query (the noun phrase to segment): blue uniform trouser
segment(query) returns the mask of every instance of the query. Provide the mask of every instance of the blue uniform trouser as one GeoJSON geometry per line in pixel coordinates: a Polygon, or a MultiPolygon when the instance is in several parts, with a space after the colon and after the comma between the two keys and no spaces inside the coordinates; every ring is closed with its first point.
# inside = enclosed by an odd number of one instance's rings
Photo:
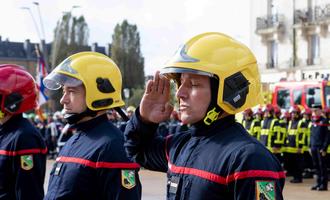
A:
{"type": "Polygon", "coordinates": [[[303,156],[302,154],[294,153],[287,153],[288,165],[287,168],[288,172],[292,175],[295,180],[302,180],[303,164],[303,156]]]}
{"type": "Polygon", "coordinates": [[[315,166],[317,178],[317,184],[318,186],[322,185],[327,186],[328,177],[327,172],[326,160],[326,156],[322,156],[320,152],[321,149],[319,148],[311,148],[312,157],[314,166],[315,166]]]}

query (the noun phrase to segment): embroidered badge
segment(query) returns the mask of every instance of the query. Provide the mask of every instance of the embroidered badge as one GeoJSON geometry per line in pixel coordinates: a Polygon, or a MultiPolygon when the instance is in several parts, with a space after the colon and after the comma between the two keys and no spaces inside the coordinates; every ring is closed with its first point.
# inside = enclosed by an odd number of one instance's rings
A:
{"type": "Polygon", "coordinates": [[[121,170],[121,176],[122,182],[122,186],[128,189],[129,189],[133,188],[136,184],[135,175],[135,171],[133,170],[121,170]]]}
{"type": "Polygon", "coordinates": [[[256,199],[259,200],[275,200],[275,189],[274,182],[272,181],[256,181],[256,199]]]}
{"type": "Polygon", "coordinates": [[[22,155],[21,158],[21,168],[25,170],[30,170],[32,169],[34,165],[33,160],[33,156],[31,155],[22,155]]]}

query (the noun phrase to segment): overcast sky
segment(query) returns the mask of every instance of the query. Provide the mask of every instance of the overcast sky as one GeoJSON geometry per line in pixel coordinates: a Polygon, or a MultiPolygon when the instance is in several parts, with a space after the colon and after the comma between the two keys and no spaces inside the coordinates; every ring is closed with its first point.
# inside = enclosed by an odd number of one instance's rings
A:
{"type": "MultiPolygon", "coordinates": [[[[61,17],[63,12],[71,10],[72,6],[81,6],[72,10],[73,14],[77,16],[84,15],[90,29],[90,33],[89,44],[96,42],[100,45],[104,45],[111,42],[114,26],[126,19],[131,23],[136,24],[140,33],[141,38],[142,52],[145,59],[145,71],[146,75],[152,74],[168,60],[182,43],[191,37],[199,33],[213,31],[222,32],[230,35],[249,46],[251,28],[250,5],[248,0],[181,0],[122,0],[38,0],[45,33],[46,42],[51,42],[53,39],[53,31],[57,22],[61,17]]],[[[31,16],[28,10],[19,9],[22,7],[29,7],[40,29],[38,11],[37,7],[33,4],[33,0],[0,0],[0,34],[3,40],[9,38],[10,41],[21,42],[28,38],[33,42],[38,42],[39,38],[31,16]]],[[[42,38],[42,31],[40,30],[42,38]]]]}

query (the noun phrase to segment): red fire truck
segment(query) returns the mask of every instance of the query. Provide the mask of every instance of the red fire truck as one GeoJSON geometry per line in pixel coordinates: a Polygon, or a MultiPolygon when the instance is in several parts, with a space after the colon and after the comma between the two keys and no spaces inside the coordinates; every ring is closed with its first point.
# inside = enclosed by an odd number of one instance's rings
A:
{"type": "Polygon", "coordinates": [[[308,81],[294,82],[286,81],[277,83],[273,85],[272,92],[273,90],[272,99],[272,104],[278,106],[283,109],[289,109],[293,105],[300,105],[306,108],[312,108],[316,106],[323,106],[321,108],[330,107],[330,81],[323,80],[325,81],[308,81]]]}

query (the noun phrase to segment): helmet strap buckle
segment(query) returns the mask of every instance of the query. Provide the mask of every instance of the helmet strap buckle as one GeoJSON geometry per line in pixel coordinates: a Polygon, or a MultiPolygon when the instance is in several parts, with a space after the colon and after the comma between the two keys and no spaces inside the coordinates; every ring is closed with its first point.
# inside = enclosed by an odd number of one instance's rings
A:
{"type": "Polygon", "coordinates": [[[0,110],[0,119],[3,119],[5,117],[5,113],[0,110]]]}
{"type": "Polygon", "coordinates": [[[219,111],[218,112],[215,106],[214,108],[207,112],[206,116],[205,116],[204,120],[203,120],[206,125],[210,125],[215,121],[217,120],[220,114],[221,110],[219,111]]]}

